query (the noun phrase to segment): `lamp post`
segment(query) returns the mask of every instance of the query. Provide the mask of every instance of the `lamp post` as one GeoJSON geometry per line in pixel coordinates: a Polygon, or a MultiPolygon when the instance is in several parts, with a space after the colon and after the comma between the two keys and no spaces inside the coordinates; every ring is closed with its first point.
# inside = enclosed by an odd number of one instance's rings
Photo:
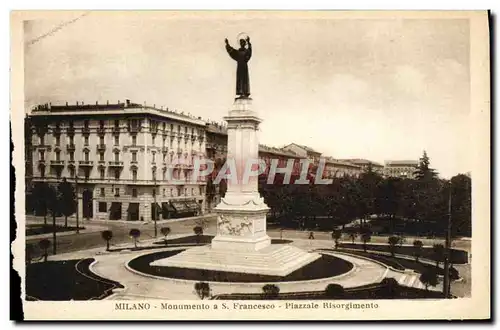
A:
{"type": "Polygon", "coordinates": [[[79,234],[79,205],[78,198],[79,200],[78,189],[78,177],[79,176],[75,175],[75,191],[76,199],[75,197],[76,207],[76,233],[79,234]]]}
{"type": "Polygon", "coordinates": [[[446,234],[445,243],[445,249],[444,270],[443,293],[445,299],[450,298],[450,266],[451,250],[450,252],[451,244],[451,227],[452,223],[451,214],[451,209],[452,189],[451,178],[448,185],[449,186],[448,199],[448,217],[446,234]]]}
{"type": "Polygon", "coordinates": [[[157,204],[157,200],[156,196],[157,194],[156,187],[157,189],[156,177],[156,173],[154,173],[154,178],[153,176],[154,184],[153,196],[154,198],[154,207],[153,205],[154,211],[153,213],[154,219],[153,218],[154,224],[154,236],[156,239],[157,235],[157,219],[158,215],[157,204]]]}

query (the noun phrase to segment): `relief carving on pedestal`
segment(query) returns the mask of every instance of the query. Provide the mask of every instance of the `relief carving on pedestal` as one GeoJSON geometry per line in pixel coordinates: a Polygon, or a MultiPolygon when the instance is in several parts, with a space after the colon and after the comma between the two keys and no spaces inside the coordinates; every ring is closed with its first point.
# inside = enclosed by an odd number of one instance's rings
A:
{"type": "Polygon", "coordinates": [[[239,236],[245,236],[252,233],[252,221],[245,216],[242,221],[238,224],[233,223],[233,219],[228,216],[220,215],[218,219],[218,232],[220,235],[239,236]]]}

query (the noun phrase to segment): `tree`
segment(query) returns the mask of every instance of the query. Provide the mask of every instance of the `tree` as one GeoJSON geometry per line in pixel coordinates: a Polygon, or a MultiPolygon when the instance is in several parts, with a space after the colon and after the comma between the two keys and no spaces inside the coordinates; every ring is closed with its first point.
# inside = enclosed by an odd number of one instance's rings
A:
{"type": "Polygon", "coordinates": [[[203,228],[200,226],[195,226],[193,229],[193,231],[196,236],[196,243],[199,244],[201,239],[201,237],[203,234],[203,228]]]}
{"type": "Polygon", "coordinates": [[[57,244],[56,237],[57,230],[56,221],[56,217],[60,211],[61,205],[61,199],[59,191],[54,187],[48,186],[45,197],[47,204],[47,208],[51,215],[53,220],[52,224],[53,238],[53,242],[52,246],[54,256],[56,253],[56,248],[57,244]]]}
{"type": "Polygon", "coordinates": [[[328,284],[324,292],[325,297],[332,299],[344,298],[345,296],[345,292],[344,287],[338,284],[328,284]]]}
{"type": "Polygon", "coordinates": [[[399,297],[400,291],[400,287],[397,281],[393,278],[385,278],[381,281],[380,285],[381,291],[383,298],[391,299],[395,299],[399,297]]]}
{"type": "Polygon", "coordinates": [[[354,244],[354,242],[358,235],[355,231],[351,231],[349,234],[349,238],[351,239],[352,244],[354,244]]]}
{"type": "Polygon", "coordinates": [[[452,222],[452,237],[462,236],[466,236],[470,237],[472,228],[471,219],[471,179],[468,175],[460,174],[451,178],[452,196],[451,205],[452,203],[452,212],[451,216],[452,222]]]}
{"type": "Polygon", "coordinates": [[[418,167],[414,173],[417,180],[426,180],[433,179],[437,177],[437,173],[434,169],[430,168],[430,160],[425,150],[424,150],[422,156],[419,161],[418,167]]]}
{"type": "Polygon", "coordinates": [[[204,282],[197,282],[196,284],[195,282],[194,288],[199,298],[202,300],[206,298],[210,297],[210,287],[208,283],[204,282]]]}
{"type": "Polygon", "coordinates": [[[59,185],[58,189],[60,193],[61,200],[60,202],[61,208],[61,212],[65,217],[65,227],[69,227],[68,226],[67,218],[76,212],[76,196],[75,191],[71,183],[67,182],[64,177],[63,180],[59,185]]]}
{"type": "Polygon", "coordinates": [[[101,232],[101,236],[106,242],[106,251],[109,251],[110,249],[110,240],[112,239],[113,235],[113,234],[111,230],[106,230],[101,232]]]}
{"type": "Polygon", "coordinates": [[[170,233],[171,231],[170,227],[163,227],[160,229],[160,233],[161,232],[163,236],[164,234],[164,239],[165,245],[169,245],[166,243],[168,243],[167,241],[167,237],[170,233]]]}
{"type": "Polygon", "coordinates": [[[43,252],[44,262],[47,262],[48,254],[48,250],[51,244],[50,240],[46,239],[42,239],[38,244],[40,249],[44,251],[43,252]]]}
{"type": "Polygon", "coordinates": [[[139,229],[131,229],[129,232],[129,236],[134,239],[135,248],[137,248],[137,243],[139,238],[141,234],[141,233],[139,229]]]}
{"type": "Polygon", "coordinates": [[[277,299],[279,295],[280,290],[278,286],[273,284],[267,284],[262,287],[263,295],[263,299],[270,300],[277,299]]]}
{"type": "Polygon", "coordinates": [[[392,257],[394,257],[395,256],[396,248],[399,242],[400,242],[400,238],[397,236],[390,236],[388,239],[389,249],[392,257]]]}
{"type": "Polygon", "coordinates": [[[436,270],[431,268],[427,268],[420,276],[420,280],[425,286],[426,290],[428,290],[428,287],[431,286],[435,287],[438,283],[438,278],[436,270]]]}
{"type": "Polygon", "coordinates": [[[366,253],[367,247],[367,241],[368,243],[371,239],[372,234],[370,229],[366,228],[363,228],[361,236],[361,239],[363,243],[363,249],[366,253]]]}
{"type": "Polygon", "coordinates": [[[46,182],[36,182],[33,187],[32,193],[32,197],[35,202],[35,211],[37,216],[44,216],[44,225],[47,225],[47,216],[48,210],[46,197],[47,195],[47,190],[50,188],[46,182]]]}
{"type": "Polygon", "coordinates": [[[423,248],[423,244],[422,241],[418,240],[414,240],[413,243],[414,251],[415,261],[418,262],[419,262],[419,257],[421,256],[423,248]]]}
{"type": "Polygon", "coordinates": [[[439,267],[440,262],[444,259],[445,251],[445,247],[442,245],[444,244],[434,244],[433,247],[433,252],[434,258],[436,262],[436,267],[439,267]]]}
{"type": "Polygon", "coordinates": [[[331,235],[332,235],[332,239],[334,240],[335,244],[335,249],[338,249],[339,241],[342,235],[342,234],[341,230],[334,230],[331,235]]]}

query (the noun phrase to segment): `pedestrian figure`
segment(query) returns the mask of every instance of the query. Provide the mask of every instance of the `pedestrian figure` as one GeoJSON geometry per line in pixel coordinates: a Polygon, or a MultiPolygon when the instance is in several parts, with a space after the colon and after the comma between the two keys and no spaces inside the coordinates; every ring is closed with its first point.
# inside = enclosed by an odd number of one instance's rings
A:
{"type": "Polygon", "coordinates": [[[309,235],[309,239],[316,239],[314,237],[314,233],[311,231],[309,235]]]}

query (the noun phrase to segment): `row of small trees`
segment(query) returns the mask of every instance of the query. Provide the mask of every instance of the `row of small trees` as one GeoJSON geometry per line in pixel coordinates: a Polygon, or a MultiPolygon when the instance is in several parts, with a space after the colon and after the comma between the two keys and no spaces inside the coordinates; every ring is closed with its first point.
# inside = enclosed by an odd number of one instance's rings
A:
{"type": "Polygon", "coordinates": [[[64,227],[68,226],[67,218],[76,213],[76,195],[74,187],[71,183],[64,179],[57,185],[50,185],[45,182],[36,182],[33,186],[31,193],[30,198],[27,202],[35,211],[37,215],[44,217],[44,224],[47,225],[47,216],[51,214],[54,218],[62,214],[65,218],[65,222],[64,227]]]}
{"type": "MultiPolygon", "coordinates": [[[[393,278],[384,278],[380,283],[378,287],[381,296],[378,298],[395,299],[401,296],[401,288],[398,282],[393,278]]],[[[325,298],[332,299],[341,299],[347,297],[347,293],[343,286],[339,284],[332,284],[327,285],[324,291],[325,298]]],[[[430,286],[435,287],[438,283],[438,277],[436,272],[432,269],[428,269],[420,275],[420,280],[425,286],[426,290],[428,290],[430,286]]],[[[265,300],[274,300],[279,298],[280,290],[279,286],[275,284],[267,284],[262,287],[262,293],[261,298],[265,300]]],[[[195,292],[201,300],[211,297],[211,292],[210,285],[205,282],[199,282],[194,285],[195,292]]]]}

